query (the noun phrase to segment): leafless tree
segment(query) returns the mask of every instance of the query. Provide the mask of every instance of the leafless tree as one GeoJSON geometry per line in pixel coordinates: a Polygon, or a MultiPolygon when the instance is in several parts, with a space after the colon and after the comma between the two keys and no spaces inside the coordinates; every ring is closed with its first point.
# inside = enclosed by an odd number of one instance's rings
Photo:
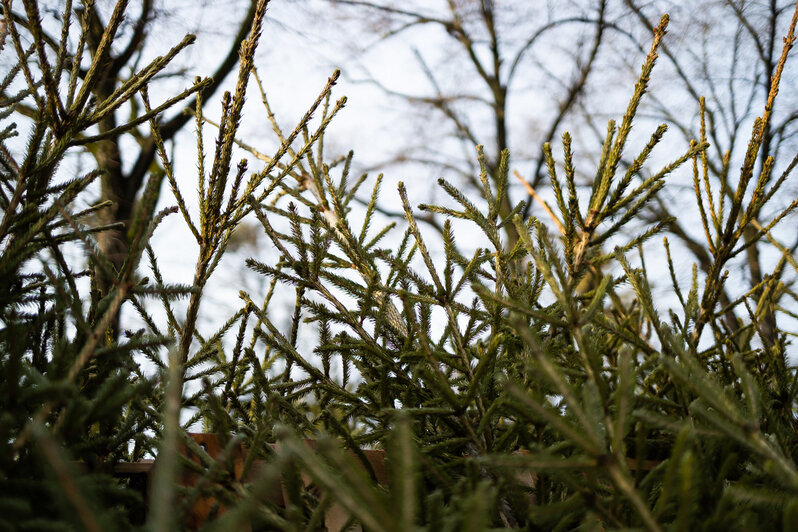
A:
{"type": "MultiPolygon", "coordinates": [[[[546,175],[542,146],[560,134],[564,122],[580,109],[577,103],[591,87],[591,79],[608,34],[622,29],[609,17],[607,0],[556,2],[496,2],[492,0],[451,0],[431,2],[406,2],[363,0],[329,0],[338,15],[359,21],[371,38],[357,37],[367,43],[362,49],[388,40],[395,45],[411,46],[419,70],[426,79],[429,93],[417,94],[384,84],[374,77],[369,82],[381,85],[386,92],[405,101],[424,114],[427,134],[416,138],[413,146],[393,156],[391,163],[419,163],[460,175],[466,182],[478,188],[478,170],[475,166],[474,145],[483,145],[489,173],[495,178],[503,152],[511,148],[514,166],[529,167],[528,182],[536,188],[546,175]],[[531,102],[545,120],[532,125],[518,119],[518,112],[531,102]],[[430,31],[426,47],[404,36],[419,29],[430,31]],[[445,124],[444,132],[428,126],[436,121],[445,124]],[[447,149],[445,139],[452,138],[460,145],[447,149]],[[451,157],[454,150],[463,153],[462,157],[451,157]],[[436,114],[441,120],[429,119],[436,114]]],[[[517,202],[527,197],[525,192],[516,198],[509,196],[502,206],[501,216],[508,216],[517,202]]],[[[516,240],[515,227],[508,223],[507,234],[511,246],[516,240]]]]}
{"type": "MultiPolygon", "coordinates": [[[[126,115],[142,114],[142,102],[138,97],[130,100],[133,107],[108,114],[98,125],[96,136],[86,139],[90,154],[95,159],[97,167],[103,171],[99,201],[109,205],[98,212],[98,223],[110,228],[99,233],[97,238],[99,249],[115,269],[120,269],[129,249],[128,232],[138,195],[148,174],[159,170],[155,140],[146,122],[139,128],[131,129],[121,136],[113,134],[126,115]]],[[[148,44],[162,52],[163,44],[151,42],[163,33],[152,31],[153,27],[166,12],[153,0],[143,0],[130,7],[126,1],[118,3],[113,14],[105,12],[103,3],[86,1],[74,6],[74,20],[78,21],[87,29],[85,43],[77,43],[86,49],[82,65],[77,65],[81,79],[89,74],[84,65],[91,64],[98,53],[105,53],[104,62],[105,68],[99,73],[100,81],[93,85],[92,98],[101,103],[128,82],[135,65],[149,51],[148,44]],[[122,17],[113,47],[106,47],[101,44],[110,17],[122,17]]],[[[226,77],[238,63],[239,46],[249,31],[256,3],[248,0],[242,5],[239,27],[232,29],[233,34],[217,65],[203,65],[196,70],[212,76],[199,92],[200,101],[207,101],[219,88],[226,77]]],[[[192,119],[192,113],[183,112],[196,106],[196,98],[171,111],[171,115],[161,121],[159,130],[162,138],[168,142],[192,119]]],[[[106,294],[114,281],[98,267],[95,276],[98,297],[106,294]]],[[[25,27],[29,11],[12,11],[12,15],[20,27],[25,27]]],[[[59,36],[44,35],[44,39],[52,48],[49,52],[55,55],[60,41],[59,36]]],[[[46,2],[40,2],[39,11],[45,16],[48,11],[46,2]]],[[[21,112],[36,113],[36,108],[20,106],[21,112]]],[[[118,319],[111,329],[118,334],[118,319]]],[[[63,5],[52,11],[57,15],[63,10],[63,5]]],[[[183,7],[196,9],[196,5],[183,7]]]]}
{"type": "MultiPolygon", "coordinates": [[[[639,1],[575,0],[564,2],[523,2],[483,0],[443,0],[436,2],[399,2],[388,0],[329,0],[334,14],[358,21],[371,39],[358,35],[362,52],[385,40],[412,47],[419,68],[428,82],[430,93],[419,95],[382,83],[383,90],[424,111],[424,124],[433,123],[431,110],[448,129],[417,138],[413,149],[396,154],[392,161],[421,163],[459,174],[474,185],[479,171],[473,164],[473,145],[484,144],[489,170],[495,177],[502,152],[510,147],[514,166],[528,181],[522,197],[508,197],[499,215],[507,217],[516,201],[527,198],[523,214],[530,215],[535,204],[527,191],[538,188],[548,177],[542,145],[553,143],[566,128],[593,132],[599,145],[606,133],[600,117],[620,111],[611,97],[615,86],[636,79],[637,59],[643,56],[660,15],[671,13],[669,33],[661,48],[656,87],[645,99],[645,117],[681,133],[686,143],[705,137],[709,145],[705,156],[696,159],[698,173],[705,164],[716,194],[714,209],[728,208],[745,156],[752,126],[767,102],[794,1],[713,0],[699,3],[676,0],[639,1]],[[516,116],[528,105],[546,119],[534,128],[520,126],[516,116]],[[463,157],[442,147],[453,137],[459,142],[463,157]],[[425,34],[426,42],[406,35],[430,27],[438,32],[425,34]]],[[[775,253],[754,244],[727,264],[740,282],[722,289],[719,301],[723,307],[750,289],[755,296],[769,288],[793,294],[787,278],[795,277],[782,250],[798,248],[795,233],[769,234],[775,253]]],[[[797,162],[798,94],[781,94],[763,131],[761,147],[757,153],[757,172],[772,171],[772,182],[785,181],[797,162]]],[[[714,261],[701,226],[674,216],[674,204],[661,199],[655,209],[647,211],[645,223],[672,219],[666,228],[706,275],[714,261]]],[[[773,309],[756,309],[765,339],[775,328],[773,309]]],[[[750,240],[775,214],[756,212],[745,238],[750,240]]],[[[725,319],[730,331],[738,330],[743,317],[729,313],[725,319]]],[[[509,246],[515,242],[514,228],[507,224],[509,246]]],[[[788,67],[784,78],[795,80],[795,68],[788,67]]],[[[791,196],[781,206],[790,205],[791,196]]]]}
{"type": "MultiPolygon", "coordinates": [[[[798,94],[789,89],[781,91],[774,107],[767,108],[783,47],[783,38],[796,3],[791,1],[771,1],[726,0],[703,2],[700,10],[694,10],[694,3],[679,1],[641,2],[637,0],[624,0],[631,16],[646,28],[652,27],[661,11],[675,13],[671,40],[663,43],[661,68],[667,73],[669,90],[652,94],[648,102],[652,114],[682,133],[686,140],[699,139],[703,129],[710,146],[700,162],[711,181],[701,187],[714,186],[717,193],[715,206],[707,205],[708,231],[696,230],[678,217],[674,206],[662,201],[648,214],[649,220],[672,218],[668,231],[691,252],[704,274],[709,273],[713,250],[707,242],[720,233],[713,226],[712,212],[730,204],[744,168],[752,128],[760,127],[755,120],[765,111],[771,119],[761,121],[761,146],[756,154],[755,173],[770,172],[770,184],[785,182],[798,162],[798,143],[795,138],[798,127],[798,94]],[[675,108],[673,101],[683,102],[675,108]]],[[[785,228],[768,233],[769,245],[749,245],[737,260],[728,263],[737,281],[724,288],[720,296],[720,304],[725,307],[734,298],[751,290],[754,298],[759,299],[765,290],[780,290],[787,299],[796,299],[792,287],[797,265],[789,264],[785,250],[795,251],[798,247],[795,231],[785,228]]],[[[751,241],[779,210],[788,207],[798,193],[797,187],[781,188],[782,201],[771,202],[772,213],[756,211],[744,234],[745,240],[751,241]]],[[[754,308],[763,337],[772,344],[776,328],[774,308],[754,308]]],[[[788,62],[783,75],[782,88],[794,87],[797,69],[788,62]]],[[[739,330],[742,316],[726,314],[726,323],[731,331],[739,330]]]]}

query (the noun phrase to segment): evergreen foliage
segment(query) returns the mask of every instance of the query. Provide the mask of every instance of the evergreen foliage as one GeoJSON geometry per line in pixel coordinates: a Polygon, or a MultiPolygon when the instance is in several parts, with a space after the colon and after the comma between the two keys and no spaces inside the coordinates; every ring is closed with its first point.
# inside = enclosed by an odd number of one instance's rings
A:
{"type": "MultiPolygon", "coordinates": [[[[215,123],[203,116],[201,97],[196,103],[198,212],[191,211],[159,132],[158,116],[165,108],[201,90],[207,79],[152,108],[146,85],[191,38],[144,68],[104,102],[89,99],[103,53],[82,72],[83,31],[70,51],[71,5],[65,7],[61,43],[44,43],[36,0],[25,0],[26,26],[10,17],[12,0],[2,0],[8,40],[18,60],[0,85],[2,119],[0,161],[0,528],[11,530],[175,530],[187,525],[193,502],[210,495],[216,503],[210,529],[319,530],[330,508],[339,507],[365,530],[606,529],[666,529],[791,530],[798,527],[798,387],[788,348],[792,331],[762,325],[795,316],[783,296],[796,297],[780,270],[798,267],[791,250],[781,246],[770,231],[798,206],[797,199],[762,225],[754,217],[783,188],[793,166],[773,180],[774,160],[756,164],[798,18],[796,9],[762,117],[756,121],[734,188],[714,190],[705,162],[708,144],[702,112],[699,138],[663,168],[650,168],[649,158],[664,136],[665,126],[656,129],[640,153],[628,153],[628,139],[669,20],[662,18],[621,122],[610,122],[589,195],[579,192],[570,134],[563,135],[563,158],[544,150],[555,204],[547,209],[555,234],[539,218],[523,218],[523,201],[504,216],[508,185],[507,157],[494,169],[477,146],[483,196],[471,199],[443,178],[438,184],[452,200],[445,205],[410,205],[404,185],[397,190],[406,219],[379,227],[378,204],[393,193],[350,175],[352,154],[329,161],[324,152],[324,130],[346,101],[331,98],[337,71],[297,125],[287,135],[275,117],[252,64],[268,1],[258,1],[249,37],[242,43],[236,90],[223,96],[222,117],[215,123]],[[58,167],[68,153],[149,121],[162,166],[153,167],[129,232],[130,250],[121,268],[115,268],[96,246],[92,215],[107,204],[77,208],[100,171],[60,181],[58,167]],[[693,172],[696,202],[713,262],[708,274],[680,287],[667,243],[654,240],[670,221],[662,219],[631,236],[626,230],[679,168],[693,172]],[[204,293],[239,223],[256,219],[275,250],[267,259],[246,262],[270,287],[263,301],[241,291],[241,307],[211,334],[198,331],[204,293]],[[198,245],[194,280],[187,286],[166,284],[149,239],[165,216],[181,215],[198,245]],[[776,272],[726,307],[718,304],[729,261],[753,245],[771,245],[782,254],[776,272]],[[236,137],[250,78],[254,78],[281,148],[266,156],[236,137]],[[116,464],[158,458],[146,501],[130,482],[114,474],[116,464]],[[651,293],[651,254],[668,267],[679,308],[663,309],[651,293]],[[145,113],[109,132],[93,136],[92,127],[131,98],[140,98],[145,113]],[[122,305],[135,310],[146,326],[116,338],[111,325],[122,305]],[[186,435],[200,424],[224,445],[217,460],[186,435]],[[19,101],[35,104],[25,145],[13,140],[19,101]],[[465,254],[453,222],[483,235],[488,247],[465,254]],[[422,209],[444,219],[439,240],[421,230],[415,213],[422,209]],[[386,449],[389,483],[379,484],[366,449],[386,449]],[[164,179],[177,206],[155,210],[164,179]],[[107,295],[95,289],[98,268],[115,281],[107,295]],[[748,319],[730,330],[726,317],[731,308],[744,309],[748,319]],[[237,145],[262,165],[252,174],[246,161],[234,162],[237,145]],[[212,123],[218,132],[212,152],[204,147],[202,130],[212,123]],[[247,452],[239,471],[229,460],[242,445],[247,452]],[[84,251],[88,265],[68,257],[75,245],[84,251]],[[187,468],[198,475],[191,487],[179,481],[187,468]],[[520,238],[509,248],[505,227],[513,226],[520,238]],[[284,505],[268,496],[281,481],[284,505]],[[368,194],[365,210],[352,207],[361,195],[368,194]],[[145,360],[156,366],[155,375],[144,373],[145,360]],[[293,303],[274,296],[290,289],[293,303]]],[[[119,1],[100,45],[111,46],[127,2],[119,1]]]]}

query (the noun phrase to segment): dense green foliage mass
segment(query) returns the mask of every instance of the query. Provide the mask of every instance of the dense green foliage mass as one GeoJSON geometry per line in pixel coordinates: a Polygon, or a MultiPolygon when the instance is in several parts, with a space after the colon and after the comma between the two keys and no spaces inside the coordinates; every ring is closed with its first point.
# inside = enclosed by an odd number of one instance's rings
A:
{"type": "MultiPolygon", "coordinates": [[[[324,130],[346,101],[331,99],[336,72],[295,129],[285,134],[262,97],[281,147],[268,157],[250,148],[260,167],[251,173],[246,162],[234,163],[236,136],[267,2],[259,2],[249,38],[242,44],[237,88],[224,96],[215,146],[209,151],[198,134],[198,213],[187,204],[158,131],[160,111],[203,88],[206,80],[152,109],[146,85],[190,39],[144,68],[103,102],[88,98],[102,74],[102,52],[82,71],[82,36],[76,50],[68,50],[70,8],[65,9],[63,40],[55,53],[41,37],[36,1],[24,1],[28,25],[8,22],[6,39],[18,62],[0,81],[0,142],[0,529],[7,530],[172,530],[188,523],[193,503],[207,494],[225,508],[205,526],[228,531],[252,522],[259,529],[315,530],[336,505],[366,530],[605,529],[794,530],[798,525],[798,388],[788,349],[791,333],[776,326],[794,314],[782,296],[796,296],[781,274],[798,263],[770,231],[798,205],[795,200],[762,225],[755,218],[782,188],[794,164],[776,178],[772,159],[756,163],[793,36],[794,17],[762,116],[754,125],[745,160],[730,188],[715,189],[707,171],[705,130],[664,168],[650,168],[649,157],[666,132],[660,126],[640,153],[628,153],[627,142],[668,22],[663,17],[623,118],[610,124],[589,192],[579,192],[570,136],[564,135],[562,157],[545,150],[555,204],[542,219],[521,217],[523,202],[506,216],[499,215],[508,189],[507,163],[491,171],[479,148],[481,197],[470,198],[444,179],[439,185],[452,200],[445,205],[410,206],[404,186],[398,188],[406,219],[376,228],[378,204],[396,193],[381,191],[378,177],[364,209],[352,208],[369,179],[349,176],[352,156],[327,161],[323,149],[324,130]],[[57,165],[70,153],[150,122],[160,159],[136,205],[129,254],[118,269],[97,249],[95,235],[109,228],[91,224],[104,203],[80,211],[75,207],[102,173],[95,171],[63,181],[57,165]],[[670,221],[664,218],[632,235],[626,230],[647,205],[658,200],[667,176],[679,167],[695,176],[695,204],[704,226],[711,268],[680,288],[667,244],[653,240],[670,221]],[[257,301],[242,290],[240,309],[208,336],[197,329],[205,290],[238,225],[256,220],[275,249],[269,261],[248,260],[247,265],[270,285],[267,297],[257,301]],[[167,215],[182,216],[199,247],[191,285],[166,285],[149,240],[167,215]],[[762,283],[725,306],[719,303],[729,261],[754,245],[771,245],[782,258],[762,283]],[[159,458],[146,499],[114,468],[154,456],[159,458]],[[670,271],[677,309],[655,304],[649,280],[653,261],[670,271]],[[132,98],[141,99],[143,114],[99,136],[92,127],[132,98]],[[216,461],[186,435],[199,424],[226,446],[216,461]],[[363,449],[386,449],[390,482],[378,485],[363,449]],[[111,327],[121,307],[137,313],[144,327],[115,337],[111,327]],[[465,255],[457,244],[458,230],[482,233],[487,246],[465,255]],[[25,143],[15,142],[20,101],[35,107],[25,143]],[[417,223],[416,210],[430,211],[443,220],[440,235],[425,235],[417,223]],[[155,210],[163,180],[169,183],[176,207],[155,210]],[[241,443],[249,451],[238,473],[227,459],[241,443]],[[95,288],[98,270],[116,281],[106,295],[95,288]],[[195,486],[180,485],[180,467],[200,474],[195,486]],[[266,495],[282,478],[283,504],[266,495]],[[64,251],[77,246],[85,251],[86,265],[64,251]],[[177,451],[186,445],[199,460],[191,462],[177,451]],[[288,288],[296,295],[292,302],[273,295],[288,288]],[[510,247],[504,234],[510,226],[519,239],[510,247]],[[728,320],[729,312],[742,309],[747,320],[728,320]],[[314,450],[301,439],[319,440],[314,450]],[[316,489],[302,489],[308,477],[316,489]]],[[[125,2],[120,2],[99,44],[109,47],[121,22],[125,2]]],[[[197,101],[197,129],[208,127],[197,101]]],[[[10,1],[3,1],[5,21],[10,21],[10,1]]]]}

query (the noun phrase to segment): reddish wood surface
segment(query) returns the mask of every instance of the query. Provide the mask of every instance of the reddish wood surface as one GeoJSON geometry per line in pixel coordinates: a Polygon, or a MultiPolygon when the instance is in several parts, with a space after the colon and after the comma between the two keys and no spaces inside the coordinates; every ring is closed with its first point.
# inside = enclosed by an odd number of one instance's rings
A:
{"type": "MultiPolygon", "coordinates": [[[[194,501],[187,517],[186,528],[196,530],[202,528],[208,520],[225,512],[227,508],[212,496],[201,496],[194,501]]],[[[242,478],[247,449],[239,444],[221,466],[227,471],[232,481],[243,482],[256,479],[259,473],[266,464],[264,460],[255,460],[247,478],[242,478]]],[[[381,450],[362,450],[377,482],[382,485],[389,485],[389,480],[385,462],[385,452],[381,450]]],[[[223,447],[216,434],[211,433],[190,433],[189,435],[214,461],[223,458],[223,447]]],[[[150,475],[156,464],[152,459],[139,462],[116,464],[115,473],[120,476],[150,475]]],[[[334,503],[325,514],[325,528],[330,531],[340,532],[350,516],[345,509],[334,503]]],[[[269,501],[279,506],[285,507],[288,495],[281,481],[266,497],[269,501]]],[[[180,484],[187,488],[195,487],[201,478],[201,474],[184,467],[180,475],[180,484]]],[[[529,486],[534,486],[537,476],[534,471],[519,471],[518,476],[519,481],[529,486]]],[[[199,466],[203,467],[200,457],[193,453],[184,443],[179,446],[180,453],[199,466]]],[[[305,490],[320,491],[312,483],[311,478],[302,472],[301,477],[305,490]]],[[[650,470],[658,466],[661,462],[646,460],[641,465],[643,470],[650,470]]],[[[316,450],[317,442],[313,440],[305,440],[305,444],[312,450],[316,450]]],[[[353,451],[347,452],[365,471],[365,467],[353,451]]],[[[629,465],[632,470],[638,469],[638,465],[633,458],[629,458],[629,465]]],[[[527,454],[527,451],[519,450],[518,454],[527,454]]],[[[274,448],[279,444],[271,444],[274,448]]]]}
{"type": "MultiPolygon", "coordinates": [[[[200,496],[193,503],[185,524],[188,529],[199,530],[211,518],[223,514],[227,508],[212,496],[200,496]]],[[[191,438],[213,459],[218,460],[223,458],[223,448],[216,434],[206,433],[190,433],[191,438]]],[[[238,444],[222,465],[222,469],[230,473],[235,481],[241,481],[246,452],[242,446],[238,444]]],[[[200,480],[202,475],[193,471],[187,467],[183,467],[180,476],[180,484],[188,488],[195,487],[200,480]]],[[[200,457],[191,451],[187,445],[181,443],[178,451],[199,466],[204,467],[200,457]]],[[[248,527],[241,532],[248,532],[248,527]]]]}
{"type": "MultiPolygon", "coordinates": [[[[228,509],[211,496],[200,496],[192,503],[184,524],[188,530],[199,530],[211,519],[222,514],[228,509]]],[[[255,460],[247,478],[242,478],[247,449],[239,444],[221,466],[230,474],[232,480],[240,482],[256,479],[259,471],[265,466],[264,460],[255,460]]],[[[189,435],[214,461],[222,458],[224,447],[214,433],[190,433],[189,435]]],[[[385,461],[385,453],[381,450],[362,450],[378,483],[388,485],[388,477],[385,461]]],[[[148,460],[139,462],[116,464],[115,473],[120,476],[149,475],[157,465],[157,461],[148,460]]],[[[325,513],[325,528],[330,531],[339,532],[350,518],[348,511],[334,503],[325,513]]],[[[179,479],[181,485],[187,488],[195,487],[201,479],[201,474],[185,466],[181,472],[179,479]]],[[[288,496],[284,485],[280,482],[266,498],[276,505],[285,507],[288,496]]],[[[191,451],[186,444],[180,444],[179,452],[202,468],[201,458],[191,451]]],[[[301,474],[304,489],[316,491],[309,476],[301,474]]],[[[305,440],[305,444],[314,451],[317,443],[313,440],[305,440]]],[[[356,453],[349,451],[350,456],[354,458],[356,453]]],[[[359,460],[355,462],[361,464],[359,460]]]]}

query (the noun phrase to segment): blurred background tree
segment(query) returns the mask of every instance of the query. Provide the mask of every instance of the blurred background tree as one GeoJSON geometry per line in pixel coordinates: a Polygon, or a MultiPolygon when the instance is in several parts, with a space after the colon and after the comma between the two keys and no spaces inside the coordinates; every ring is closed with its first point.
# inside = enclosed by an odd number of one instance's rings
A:
{"type": "MultiPolygon", "coordinates": [[[[592,80],[612,30],[621,31],[608,12],[608,1],[542,3],[477,1],[397,2],[386,1],[330,0],[328,8],[333,16],[354,21],[363,31],[356,36],[355,54],[361,53],[360,67],[349,75],[379,87],[391,98],[407,104],[402,110],[416,125],[410,140],[375,167],[421,165],[433,173],[455,174],[473,189],[479,189],[479,168],[475,166],[474,145],[484,145],[489,172],[495,180],[502,152],[510,148],[512,166],[531,170],[530,184],[537,188],[546,174],[541,146],[554,140],[571,117],[580,113],[580,104],[597,85],[592,80]],[[375,73],[374,58],[391,63],[402,54],[412,56],[414,64],[397,62],[408,68],[397,77],[408,83],[391,83],[375,73]],[[369,60],[368,53],[378,47],[383,50],[369,60]]],[[[507,217],[517,201],[527,194],[510,196],[502,207],[501,216],[507,217]]],[[[510,247],[518,240],[511,223],[506,228],[510,247]]]]}
{"type": "MultiPolygon", "coordinates": [[[[116,271],[120,269],[129,251],[131,222],[137,200],[150,171],[163,174],[156,157],[156,144],[147,122],[126,130],[123,135],[115,135],[116,128],[144,112],[141,100],[136,96],[98,122],[94,135],[89,135],[83,140],[98,169],[102,170],[98,203],[107,202],[107,206],[97,212],[97,225],[112,226],[97,235],[98,248],[116,271]]],[[[198,9],[217,9],[197,2],[181,3],[143,0],[139,2],[122,2],[120,15],[124,17],[111,48],[101,48],[101,39],[112,13],[111,8],[120,9],[109,2],[82,2],[74,4],[74,20],[87,28],[83,62],[78,67],[80,78],[84,79],[99,50],[104,51],[100,81],[92,86],[91,98],[101,103],[131,80],[137,66],[154,53],[164,53],[164,40],[174,40],[171,45],[177,44],[176,37],[183,32],[164,34],[169,26],[174,26],[179,16],[185,17],[198,9]]],[[[202,58],[213,57],[214,65],[200,60],[202,73],[212,76],[199,93],[202,101],[208,101],[222,85],[229,73],[237,67],[240,45],[250,29],[256,0],[236,3],[237,28],[226,27],[221,24],[223,17],[209,31],[227,36],[227,44],[202,58]]],[[[191,121],[196,100],[192,99],[161,119],[160,136],[168,143],[191,121]]],[[[62,14],[63,2],[56,2],[52,5],[42,1],[40,11],[44,16],[45,28],[58,26],[53,24],[62,14]]],[[[114,281],[103,268],[95,268],[96,289],[100,298],[107,295],[114,281]]],[[[189,81],[199,71],[193,66],[184,70],[172,68],[158,74],[156,80],[179,76],[189,81]]],[[[20,28],[29,27],[26,13],[12,6],[12,15],[20,28]]],[[[58,49],[59,35],[44,34],[44,40],[56,53],[58,49]]],[[[38,112],[34,107],[23,104],[17,108],[34,119],[38,112]]],[[[119,331],[118,315],[111,328],[114,337],[119,331]]]]}
{"type": "MultiPolygon", "coordinates": [[[[650,98],[644,100],[636,128],[647,133],[647,126],[662,123],[682,137],[667,136],[671,144],[687,143],[702,138],[702,122],[710,148],[698,164],[707,171],[708,185],[720,191],[715,204],[706,206],[709,219],[711,209],[727,209],[736,187],[728,181],[743,164],[751,128],[767,99],[794,3],[788,0],[761,2],[734,0],[692,2],[677,0],[638,1],[578,0],[547,2],[468,0],[401,2],[389,0],[326,0],[316,14],[319,21],[334,17],[361,30],[347,32],[349,69],[344,65],[344,75],[380,88],[399,109],[387,135],[411,130],[408,141],[389,149],[373,167],[404,175],[423,175],[417,180],[433,183],[438,176],[458,176],[471,190],[479,190],[479,168],[475,166],[474,145],[484,145],[489,171],[495,180],[501,153],[509,148],[511,169],[517,169],[527,184],[514,180],[500,215],[505,218],[518,202],[525,201],[522,213],[548,219],[544,206],[529,193],[546,182],[548,173],[543,146],[550,143],[555,155],[561,146],[559,136],[566,130],[580,132],[577,148],[597,162],[606,133],[605,120],[622,112],[630,84],[638,75],[635,59],[646,50],[654,27],[662,12],[671,14],[669,33],[662,46],[650,98]],[[707,114],[700,120],[702,104],[707,114]]],[[[765,280],[789,298],[793,280],[782,249],[798,249],[798,237],[787,230],[746,248],[745,253],[729,261],[731,285],[722,287],[720,300],[724,306],[754,287],[760,295],[765,280]],[[763,272],[773,270],[775,276],[768,281],[763,272]]],[[[680,216],[678,205],[686,199],[673,189],[646,210],[641,223],[669,220],[667,230],[680,245],[675,250],[683,281],[689,282],[692,261],[707,275],[713,262],[701,220],[680,216]]],[[[756,168],[784,181],[797,162],[798,96],[791,94],[780,97],[764,133],[756,168]],[[768,168],[770,158],[781,161],[775,168],[768,168]]],[[[765,213],[753,212],[754,223],[746,231],[746,239],[752,240],[762,219],[788,206],[797,190],[794,186],[765,213]]],[[[583,194],[592,187],[594,177],[587,166],[575,168],[583,194]]],[[[685,195],[695,196],[690,171],[675,175],[685,195]]],[[[776,330],[772,309],[759,309],[766,332],[776,330]]],[[[725,319],[730,331],[738,330],[741,317],[730,310],[725,319]]],[[[511,248],[518,239],[512,224],[505,224],[507,244],[511,248]]],[[[783,76],[787,84],[796,80],[796,66],[788,64],[783,76]]],[[[633,133],[631,139],[641,145],[648,140],[633,133]]],[[[440,227],[432,215],[422,218],[440,227]]],[[[627,169],[634,161],[620,161],[627,169]]]]}
{"type": "MultiPolygon", "coordinates": [[[[661,67],[675,91],[655,91],[648,104],[652,115],[678,131],[686,141],[700,137],[699,107],[706,105],[705,129],[710,148],[701,162],[716,189],[720,191],[719,200],[728,205],[736,190],[736,183],[729,183],[744,163],[748,139],[756,118],[768,99],[783,46],[783,36],[788,25],[795,2],[773,0],[766,2],[731,0],[704,2],[698,11],[694,3],[679,1],[645,3],[634,0],[625,0],[631,18],[650,29],[662,11],[672,13],[677,25],[672,31],[673,37],[663,44],[661,67]],[[675,116],[675,109],[692,111],[675,116]]],[[[720,296],[721,303],[727,307],[733,298],[753,288],[758,296],[766,289],[779,290],[789,299],[794,279],[786,265],[786,249],[794,252],[798,246],[798,236],[792,231],[786,230],[746,249],[737,261],[730,264],[732,288],[724,288],[720,296]],[[773,271],[773,276],[766,280],[765,271],[773,271]]],[[[768,172],[771,180],[784,182],[798,161],[798,144],[794,135],[798,132],[798,96],[792,91],[782,91],[769,121],[764,124],[761,148],[757,156],[755,173],[768,172]]],[[[669,230],[688,250],[705,275],[710,269],[713,260],[696,220],[679,220],[677,199],[664,197],[648,211],[648,220],[671,218],[669,230]]],[[[752,211],[753,223],[744,230],[745,241],[753,241],[762,221],[790,204],[798,192],[798,188],[788,184],[784,194],[770,204],[767,212],[752,211]]],[[[772,308],[757,309],[765,337],[774,343],[775,319],[772,308]]],[[[782,75],[788,87],[795,82],[798,69],[788,62],[782,75]]],[[[733,332],[739,328],[739,317],[730,312],[725,322],[733,332]]]]}

